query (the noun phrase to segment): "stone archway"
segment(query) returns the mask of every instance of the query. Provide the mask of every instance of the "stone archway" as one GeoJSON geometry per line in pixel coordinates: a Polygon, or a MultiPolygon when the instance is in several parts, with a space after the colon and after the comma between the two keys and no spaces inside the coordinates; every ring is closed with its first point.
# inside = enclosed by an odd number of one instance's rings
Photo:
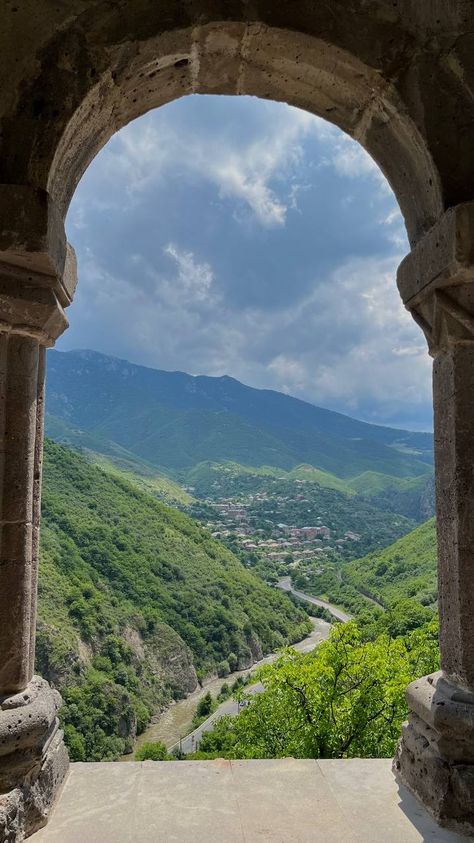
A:
{"type": "Polygon", "coordinates": [[[0,424],[2,431],[0,597],[0,793],[0,820],[17,840],[43,823],[67,765],[56,716],[59,700],[43,680],[33,678],[42,441],[44,351],[68,325],[63,310],[71,302],[76,282],[75,255],[64,239],[64,217],[77,182],[96,153],[116,130],[144,112],[187,93],[251,94],[288,102],[332,121],[363,144],[386,174],[402,209],[413,250],[399,270],[401,296],[426,335],[435,360],[434,375],[442,675],[422,679],[409,690],[410,717],[395,765],[401,778],[443,822],[474,825],[474,617],[473,606],[474,474],[472,468],[474,385],[474,299],[473,295],[474,173],[471,127],[474,123],[472,39],[474,11],[470,2],[433,0],[422,9],[416,0],[330,0],[317,4],[302,0],[289,4],[211,0],[152,3],[147,0],[73,0],[65,11],[44,0],[24,4],[21,10],[2,0],[8,38],[0,65],[5,81],[0,98],[0,424]]]}

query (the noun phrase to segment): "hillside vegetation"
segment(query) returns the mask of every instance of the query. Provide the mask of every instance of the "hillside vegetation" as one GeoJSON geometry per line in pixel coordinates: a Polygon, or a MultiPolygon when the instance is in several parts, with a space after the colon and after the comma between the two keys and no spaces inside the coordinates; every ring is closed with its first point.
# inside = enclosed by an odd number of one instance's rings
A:
{"type": "Polygon", "coordinates": [[[374,634],[362,629],[354,621],[333,627],[330,637],[309,654],[301,654],[289,649],[273,664],[259,670],[258,677],[264,688],[262,693],[248,698],[250,704],[234,717],[222,717],[212,730],[204,734],[194,758],[270,758],[279,757],[312,758],[392,757],[408,710],[406,700],[406,686],[418,676],[438,670],[439,662],[436,620],[432,620],[404,635],[392,636],[383,631],[374,634]]]}
{"type": "Polygon", "coordinates": [[[155,466],[140,458],[105,437],[80,430],[75,425],[47,414],[46,419],[46,428],[48,436],[52,439],[79,453],[90,463],[99,466],[108,472],[122,477],[160,500],[171,505],[179,504],[186,505],[192,502],[192,497],[183,490],[182,486],[160,471],[155,466]]]}
{"type": "Polygon", "coordinates": [[[39,671],[60,688],[66,702],[63,715],[69,747],[74,760],[113,759],[130,747],[135,733],[146,725],[152,713],[196,687],[197,675],[250,665],[264,653],[303,637],[309,626],[306,615],[243,568],[237,559],[185,514],[169,508],[124,479],[89,464],[84,458],[57,444],[46,441],[44,477],[37,658],[39,671]]]}
{"type": "Polygon", "coordinates": [[[435,523],[432,519],[413,530],[387,547],[374,550],[361,558],[327,566],[323,569],[309,574],[304,580],[294,576],[294,582],[297,587],[317,596],[323,597],[336,604],[343,606],[360,619],[370,624],[381,617],[381,610],[391,632],[400,634],[429,620],[437,609],[437,551],[435,523]]]}
{"type": "Polygon", "coordinates": [[[343,565],[343,578],[349,584],[371,596],[388,607],[397,601],[406,598],[410,598],[425,606],[435,605],[437,598],[437,549],[435,520],[431,519],[386,548],[374,552],[343,565]]]}
{"type": "Polygon", "coordinates": [[[329,638],[311,653],[302,656],[289,648],[275,663],[257,672],[265,690],[254,697],[248,697],[249,703],[236,717],[223,717],[202,739],[194,758],[265,758],[289,756],[307,758],[388,757],[393,756],[407,712],[406,688],[410,681],[439,669],[438,626],[436,615],[436,542],[435,525],[432,519],[388,547],[346,564],[335,573],[325,572],[318,585],[329,591],[332,600],[349,606],[357,617],[354,621],[333,626],[329,638]],[[379,607],[363,597],[364,593],[379,602],[379,607]]]}
{"type": "Polygon", "coordinates": [[[345,479],[370,471],[401,477],[418,476],[432,472],[432,438],[430,434],[416,433],[368,424],[274,391],[253,389],[231,378],[194,377],[183,373],[154,370],[89,351],[62,353],[52,350],[48,355],[47,407],[55,438],[60,438],[61,423],[80,429],[91,438],[91,449],[103,453],[97,442],[108,448],[111,442],[178,479],[185,480],[189,470],[202,461],[231,461],[247,466],[269,466],[291,470],[304,464],[345,479]]]}

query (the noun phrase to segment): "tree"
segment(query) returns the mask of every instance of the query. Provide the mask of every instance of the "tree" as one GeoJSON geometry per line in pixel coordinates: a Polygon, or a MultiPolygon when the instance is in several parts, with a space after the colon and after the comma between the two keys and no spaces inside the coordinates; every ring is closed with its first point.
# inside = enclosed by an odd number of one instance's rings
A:
{"type": "Polygon", "coordinates": [[[251,704],[236,717],[221,720],[214,730],[202,737],[200,750],[235,758],[264,758],[289,756],[307,758],[386,757],[392,756],[406,712],[405,690],[408,683],[421,674],[437,669],[438,655],[436,624],[432,622],[403,637],[392,639],[386,632],[371,640],[365,640],[356,622],[333,627],[329,640],[321,644],[313,653],[301,655],[290,649],[274,664],[261,669],[259,676],[265,687],[264,692],[253,697],[251,704]]]}
{"type": "Polygon", "coordinates": [[[212,697],[210,692],[207,692],[199,701],[197,706],[196,713],[197,717],[206,717],[211,714],[213,705],[212,697]]]}
{"type": "Polygon", "coordinates": [[[167,749],[164,743],[160,742],[146,742],[135,752],[135,760],[138,761],[150,760],[155,761],[165,761],[170,759],[167,749]]]}
{"type": "Polygon", "coordinates": [[[229,661],[227,660],[223,660],[217,664],[217,673],[218,677],[224,677],[228,676],[230,672],[230,668],[229,661]]]}

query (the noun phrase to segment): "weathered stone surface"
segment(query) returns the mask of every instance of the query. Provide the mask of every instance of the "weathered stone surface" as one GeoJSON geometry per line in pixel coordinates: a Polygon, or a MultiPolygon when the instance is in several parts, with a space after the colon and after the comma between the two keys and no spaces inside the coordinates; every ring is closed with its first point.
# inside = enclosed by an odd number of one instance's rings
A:
{"type": "Polygon", "coordinates": [[[62,732],[58,731],[57,713],[61,702],[59,694],[39,677],[33,678],[38,553],[41,494],[41,470],[43,435],[45,346],[51,345],[67,324],[62,306],[58,300],[56,283],[49,285],[49,277],[38,272],[28,274],[24,267],[0,264],[0,638],[0,840],[19,841],[44,823],[68,763],[62,732]]]}
{"type": "Polygon", "coordinates": [[[474,206],[473,202],[449,210],[417,245],[399,268],[398,285],[406,305],[424,332],[434,361],[433,372],[436,496],[438,544],[438,598],[440,621],[441,673],[421,679],[410,685],[407,694],[410,715],[400,743],[395,764],[399,777],[429,808],[440,821],[474,831],[474,662],[474,385],[474,206]]]}
{"type": "MultiPolygon", "coordinates": [[[[21,790],[23,803],[23,827],[22,831],[23,837],[27,837],[46,823],[67,773],[69,768],[69,758],[64,744],[62,731],[57,731],[44,755],[39,773],[24,780],[21,790]]],[[[19,840],[23,839],[20,835],[19,840]]]]}
{"type": "Polygon", "coordinates": [[[44,402],[44,347],[51,345],[68,324],[62,307],[53,288],[41,285],[41,273],[27,274],[23,268],[0,264],[0,587],[0,694],[23,689],[32,678],[34,658],[34,632],[36,612],[36,579],[41,483],[41,462],[44,402]]]}
{"type": "Polygon", "coordinates": [[[57,338],[67,328],[68,324],[64,311],[57,298],[54,291],[45,287],[38,287],[24,282],[23,278],[12,278],[11,268],[6,272],[0,263],[0,333],[14,334],[37,339],[40,344],[47,347],[52,346],[57,338]]]}
{"type": "Polygon", "coordinates": [[[398,779],[418,797],[438,821],[462,832],[473,833],[474,829],[474,695],[460,689],[445,680],[441,672],[416,681],[410,685],[407,691],[407,699],[410,709],[409,720],[404,726],[394,763],[394,771],[398,779]]]}
{"type": "Polygon", "coordinates": [[[45,823],[55,797],[68,769],[68,758],[57,716],[61,701],[59,693],[51,689],[47,682],[39,677],[34,677],[22,693],[0,697],[0,842],[17,843],[45,823]]]}
{"type": "Polygon", "coordinates": [[[152,762],[119,764],[102,763],[72,764],[70,773],[49,825],[33,836],[31,843],[139,843],[192,843],[367,843],[467,843],[466,838],[438,826],[405,788],[397,786],[390,769],[390,759],[333,759],[317,760],[288,758],[269,760],[152,762]]]}
{"type": "MultiPolygon", "coordinates": [[[[57,715],[61,702],[59,692],[50,688],[49,684],[39,677],[35,677],[22,693],[6,697],[0,703],[0,759],[18,750],[24,750],[35,749],[42,746],[49,738],[52,726],[57,724],[57,715]],[[13,704],[18,700],[19,705],[13,704]]],[[[0,788],[2,783],[3,765],[0,771],[0,788]]]]}
{"type": "Polygon", "coordinates": [[[436,289],[474,281],[474,201],[450,208],[418,243],[400,264],[397,275],[397,282],[401,297],[408,307],[426,297],[436,289]]]}
{"type": "Polygon", "coordinates": [[[331,0],[323,4],[304,2],[277,5],[260,0],[254,3],[201,0],[192,4],[128,0],[115,7],[89,0],[72,0],[65,9],[42,0],[24,3],[12,13],[7,0],[3,0],[6,33],[0,65],[8,69],[8,82],[0,97],[0,178],[7,183],[30,184],[47,191],[59,206],[65,208],[83,171],[111,134],[131,119],[177,97],[191,93],[244,93],[290,102],[333,121],[360,140],[379,163],[397,193],[413,242],[436,221],[444,208],[464,200],[473,183],[469,139],[472,111],[469,35],[474,24],[474,11],[465,3],[442,4],[440,0],[421,7],[417,0],[331,0]],[[14,63],[11,59],[12,43],[16,52],[14,63]],[[442,97],[435,80],[440,79],[442,97]],[[452,153],[460,147],[465,154],[452,153]]]}
{"type": "Polygon", "coordinates": [[[435,747],[427,742],[424,736],[417,732],[416,728],[410,720],[403,728],[402,736],[393,765],[394,772],[399,782],[409,789],[423,804],[440,824],[464,834],[472,835],[474,827],[474,766],[445,760],[440,756],[435,747]]]}
{"type": "Polygon", "coordinates": [[[5,794],[0,794],[0,839],[1,843],[16,843],[22,839],[22,795],[20,789],[16,789],[5,794]]]}
{"type": "Polygon", "coordinates": [[[67,249],[64,228],[64,220],[60,210],[55,204],[46,190],[24,185],[0,184],[0,260],[21,267],[33,270],[46,276],[62,277],[67,259],[67,249]]]}
{"type": "Polygon", "coordinates": [[[447,677],[462,688],[474,690],[474,475],[472,462],[474,451],[474,341],[458,344],[438,354],[434,362],[433,383],[435,422],[436,489],[438,525],[438,578],[440,630],[441,666],[447,677]]]}

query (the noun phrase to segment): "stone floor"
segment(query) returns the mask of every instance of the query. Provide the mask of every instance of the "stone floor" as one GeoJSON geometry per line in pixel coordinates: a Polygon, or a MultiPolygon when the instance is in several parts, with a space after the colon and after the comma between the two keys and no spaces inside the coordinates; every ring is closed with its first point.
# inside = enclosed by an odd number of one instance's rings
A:
{"type": "Polygon", "coordinates": [[[357,759],[319,761],[286,759],[262,761],[245,761],[110,763],[73,764],[61,796],[48,826],[30,838],[31,843],[160,843],[331,843],[459,843],[469,839],[439,828],[408,792],[398,787],[392,775],[390,760],[357,759]]]}

